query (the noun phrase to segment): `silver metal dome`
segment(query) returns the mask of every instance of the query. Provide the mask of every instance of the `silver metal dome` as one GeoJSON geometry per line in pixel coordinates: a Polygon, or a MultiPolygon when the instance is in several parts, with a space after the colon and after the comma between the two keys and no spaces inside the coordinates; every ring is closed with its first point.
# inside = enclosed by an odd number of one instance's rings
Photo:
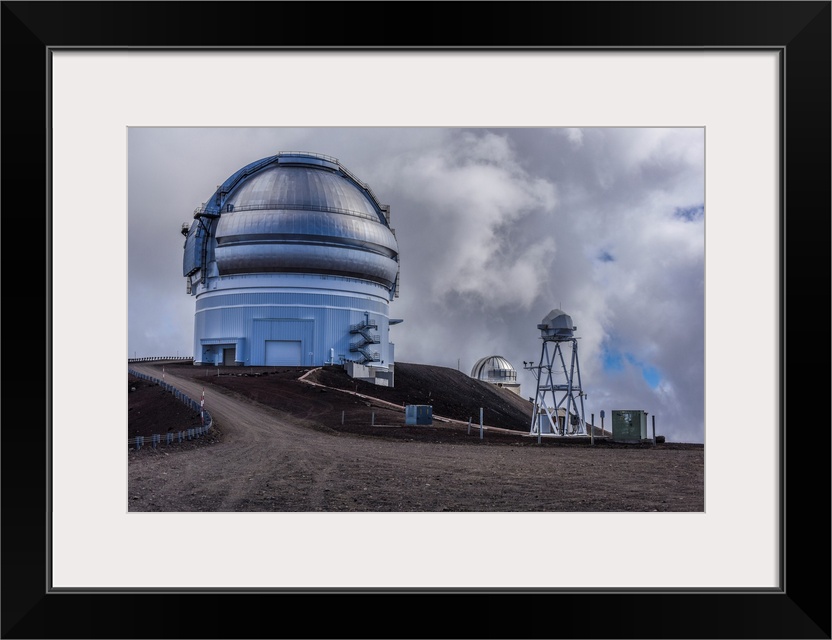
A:
{"type": "Polygon", "coordinates": [[[295,164],[281,163],[262,169],[237,186],[226,199],[226,204],[232,205],[235,211],[254,209],[296,209],[333,212],[355,216],[378,222],[384,222],[368,198],[356,185],[329,168],[316,164],[301,164],[303,158],[294,156],[295,164]]]}
{"type": "Polygon", "coordinates": [[[471,372],[471,377],[480,380],[491,383],[502,383],[511,384],[516,382],[517,373],[513,366],[504,358],[498,355],[492,355],[479,359],[474,365],[471,372]]]}
{"type": "MultiPolygon", "coordinates": [[[[194,217],[214,221],[214,255],[219,275],[266,273],[311,273],[341,276],[369,280],[393,289],[399,270],[397,241],[389,225],[389,207],[380,204],[367,186],[359,181],[334,158],[305,152],[286,152],[251,163],[228,178],[205,206],[197,210],[194,217]]],[[[185,273],[192,272],[199,262],[193,253],[186,251],[185,273]]],[[[191,230],[196,238],[198,222],[191,230]]]]}

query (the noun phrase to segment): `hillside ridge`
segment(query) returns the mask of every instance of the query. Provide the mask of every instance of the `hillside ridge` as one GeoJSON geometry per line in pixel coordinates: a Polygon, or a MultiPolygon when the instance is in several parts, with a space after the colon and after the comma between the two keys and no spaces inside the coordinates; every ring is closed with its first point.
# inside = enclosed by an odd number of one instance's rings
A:
{"type": "Polygon", "coordinates": [[[323,367],[310,373],[307,379],[329,387],[356,391],[403,407],[407,405],[431,405],[436,415],[462,421],[470,420],[478,424],[481,407],[483,411],[483,421],[490,426],[528,432],[533,408],[532,403],[509,390],[472,378],[458,370],[443,366],[411,363],[396,363],[394,387],[385,387],[350,378],[340,367],[323,367]]]}

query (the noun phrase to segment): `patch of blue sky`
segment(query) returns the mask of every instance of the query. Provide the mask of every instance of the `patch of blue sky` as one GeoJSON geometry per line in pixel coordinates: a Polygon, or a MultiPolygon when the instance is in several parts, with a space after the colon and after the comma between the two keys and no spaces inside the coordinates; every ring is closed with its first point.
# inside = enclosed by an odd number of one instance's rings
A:
{"type": "Polygon", "coordinates": [[[661,380],[661,375],[658,369],[653,366],[638,360],[631,354],[626,354],[627,361],[635,367],[641,370],[642,376],[651,388],[656,389],[661,380]]]}
{"type": "Polygon", "coordinates": [[[658,369],[654,367],[650,366],[642,366],[641,370],[643,378],[648,384],[651,388],[656,389],[661,381],[661,375],[658,369]]]}
{"type": "Polygon", "coordinates": [[[674,216],[688,222],[699,220],[704,216],[704,203],[690,207],[677,207],[674,212],[674,216]]]}
{"type": "Polygon", "coordinates": [[[610,350],[605,348],[602,355],[603,361],[603,367],[606,372],[615,372],[622,371],[624,367],[624,361],[621,354],[619,352],[610,350]]]}
{"type": "Polygon", "coordinates": [[[643,378],[648,385],[653,389],[657,388],[661,381],[662,377],[660,370],[650,364],[642,362],[629,353],[623,354],[616,350],[604,348],[602,359],[604,371],[610,373],[617,373],[623,371],[625,361],[640,371],[643,378]]]}
{"type": "Polygon", "coordinates": [[[605,251],[601,251],[599,254],[597,259],[602,262],[611,262],[615,261],[615,259],[609,252],[605,251]]]}

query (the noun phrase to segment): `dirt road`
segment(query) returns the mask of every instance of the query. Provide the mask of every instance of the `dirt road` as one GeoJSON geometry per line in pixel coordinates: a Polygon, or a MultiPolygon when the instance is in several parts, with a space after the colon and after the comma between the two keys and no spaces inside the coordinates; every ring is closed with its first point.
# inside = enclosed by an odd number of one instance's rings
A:
{"type": "MultiPolygon", "coordinates": [[[[189,449],[172,447],[150,452],[131,452],[128,470],[129,511],[268,511],[277,512],[402,511],[425,512],[448,511],[513,512],[552,511],[702,511],[704,507],[704,453],[702,449],[569,447],[451,444],[382,439],[339,432],[317,423],[313,414],[298,418],[229,390],[168,372],[165,379],[194,399],[203,394],[223,437],[214,445],[189,449]]],[[[155,377],[160,373],[153,365],[134,364],[131,368],[155,377]]]]}

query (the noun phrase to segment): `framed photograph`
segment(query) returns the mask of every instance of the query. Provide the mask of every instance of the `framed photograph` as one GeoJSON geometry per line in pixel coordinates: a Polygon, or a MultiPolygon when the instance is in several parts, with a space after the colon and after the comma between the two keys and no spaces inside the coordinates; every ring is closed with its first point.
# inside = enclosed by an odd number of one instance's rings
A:
{"type": "MultiPolygon", "coordinates": [[[[449,3],[54,3],[2,2],[4,193],[6,233],[6,425],[4,436],[2,635],[7,638],[130,637],[493,637],[830,638],[829,431],[826,415],[814,406],[830,389],[804,354],[829,330],[826,296],[829,290],[830,143],[830,2],[603,2],[449,3]],[[524,514],[303,514],[278,520],[255,513],[129,513],[125,506],[124,385],[118,382],[130,353],[127,338],[128,201],[131,189],[149,188],[127,179],[131,131],[214,129],[251,131],[272,127],[351,129],[527,128],[563,130],[563,144],[589,143],[589,131],[607,128],[696,130],[704,133],[705,203],[679,215],[705,218],[705,511],[696,513],[524,514]],[[356,609],[394,602],[406,606],[429,602],[430,613],[393,630],[385,622],[354,622],[356,609]],[[288,604],[321,605],[338,613],[310,623],[279,615],[288,604]],[[371,16],[395,19],[396,29],[370,30],[371,16]],[[32,316],[45,318],[44,339],[30,339],[32,316]],[[36,372],[35,385],[15,373],[36,372]]],[[[239,155],[218,142],[204,153],[239,155]]],[[[155,152],[176,140],[163,136],[152,140],[155,152]]],[[[651,169],[660,174],[670,161],[665,157],[651,169]]]]}

